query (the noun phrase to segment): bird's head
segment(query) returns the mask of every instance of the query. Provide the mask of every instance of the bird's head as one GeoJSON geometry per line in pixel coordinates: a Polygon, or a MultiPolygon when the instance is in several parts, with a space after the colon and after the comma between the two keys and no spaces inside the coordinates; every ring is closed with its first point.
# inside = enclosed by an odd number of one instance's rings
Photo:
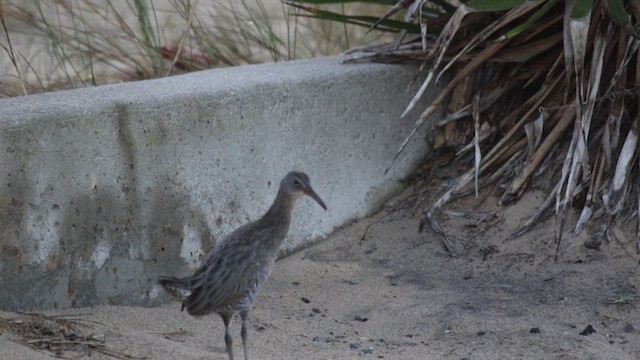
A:
{"type": "Polygon", "coordinates": [[[301,196],[306,195],[310,197],[316,201],[323,209],[327,210],[326,206],[322,199],[317,195],[311,186],[309,176],[303,172],[293,171],[286,175],[281,182],[280,189],[288,194],[297,198],[301,196]]]}

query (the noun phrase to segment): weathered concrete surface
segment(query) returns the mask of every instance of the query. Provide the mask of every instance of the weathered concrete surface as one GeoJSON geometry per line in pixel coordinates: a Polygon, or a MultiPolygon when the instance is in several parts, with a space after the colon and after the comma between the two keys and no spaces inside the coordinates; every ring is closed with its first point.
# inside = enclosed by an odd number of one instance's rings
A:
{"type": "Polygon", "coordinates": [[[292,168],[308,172],[315,188],[328,205],[328,213],[309,200],[299,201],[284,252],[326,235],[349,220],[364,216],[401,187],[398,180],[408,174],[428,151],[420,133],[386,176],[382,172],[416,118],[415,113],[402,120],[397,119],[420,83],[413,82],[417,68],[375,64],[339,65],[336,57],[315,60],[220,69],[161,79],[0,100],[0,227],[0,307],[5,310],[81,306],[96,304],[154,304],[164,298],[154,281],[159,274],[188,274],[199,262],[200,256],[225,234],[246,221],[258,218],[273,200],[280,179],[292,168]]]}

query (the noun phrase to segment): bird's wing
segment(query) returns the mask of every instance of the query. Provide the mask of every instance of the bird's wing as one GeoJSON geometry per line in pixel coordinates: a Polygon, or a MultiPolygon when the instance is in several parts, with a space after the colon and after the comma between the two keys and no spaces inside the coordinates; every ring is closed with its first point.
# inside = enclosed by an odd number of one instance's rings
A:
{"type": "Polygon", "coordinates": [[[186,306],[190,314],[197,315],[202,315],[229,305],[236,304],[251,294],[258,281],[259,273],[255,247],[252,246],[253,242],[248,239],[252,233],[250,223],[235,231],[222,241],[209,255],[205,263],[192,277],[192,293],[186,301],[186,306]]]}

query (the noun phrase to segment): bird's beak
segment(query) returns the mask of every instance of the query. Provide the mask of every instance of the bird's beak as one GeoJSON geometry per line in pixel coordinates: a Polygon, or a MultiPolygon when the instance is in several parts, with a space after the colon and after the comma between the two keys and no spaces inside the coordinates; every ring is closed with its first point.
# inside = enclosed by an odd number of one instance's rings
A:
{"type": "Polygon", "coordinates": [[[324,202],[315,192],[311,187],[306,187],[308,188],[304,189],[304,193],[313,199],[325,210],[327,210],[327,208],[324,202]]]}

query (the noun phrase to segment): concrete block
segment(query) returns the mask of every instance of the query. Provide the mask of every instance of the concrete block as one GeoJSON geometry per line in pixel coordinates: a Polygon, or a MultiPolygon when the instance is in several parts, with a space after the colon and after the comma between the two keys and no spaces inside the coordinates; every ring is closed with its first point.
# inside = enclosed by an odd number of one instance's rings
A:
{"type": "Polygon", "coordinates": [[[326,213],[310,199],[299,201],[289,235],[282,248],[283,254],[325,236],[344,223],[365,216],[402,188],[398,180],[408,175],[428,152],[423,131],[417,135],[391,171],[384,176],[384,169],[419,115],[415,112],[402,120],[398,117],[421,83],[415,79],[418,67],[375,64],[340,65],[337,57],[220,69],[153,80],[50,93],[0,100],[0,227],[0,307],[5,310],[76,307],[103,303],[152,305],[166,299],[155,283],[158,274],[186,275],[194,270],[207,250],[231,230],[264,214],[275,196],[280,179],[293,168],[309,173],[314,187],[330,208],[326,213]]]}

